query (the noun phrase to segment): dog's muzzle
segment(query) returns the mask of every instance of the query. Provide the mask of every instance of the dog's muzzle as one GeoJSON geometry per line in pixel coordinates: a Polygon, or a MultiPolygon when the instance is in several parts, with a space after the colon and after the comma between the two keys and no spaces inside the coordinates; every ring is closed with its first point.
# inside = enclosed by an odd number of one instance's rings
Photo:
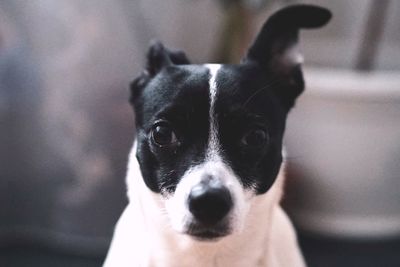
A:
{"type": "Polygon", "coordinates": [[[230,193],[227,187],[222,184],[219,180],[210,178],[203,180],[192,188],[188,197],[188,208],[194,218],[194,222],[189,233],[194,236],[207,239],[224,236],[228,233],[228,229],[225,226],[224,220],[229,213],[233,206],[233,201],[230,193]]]}

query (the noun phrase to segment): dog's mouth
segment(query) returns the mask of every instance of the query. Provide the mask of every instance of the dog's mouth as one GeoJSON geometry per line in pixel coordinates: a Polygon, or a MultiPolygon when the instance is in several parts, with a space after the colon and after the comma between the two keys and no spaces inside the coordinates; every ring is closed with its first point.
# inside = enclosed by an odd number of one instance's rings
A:
{"type": "Polygon", "coordinates": [[[206,231],[196,232],[187,233],[191,236],[191,237],[199,241],[216,241],[223,237],[227,235],[228,234],[217,232],[212,231],[208,230],[204,230],[206,231]]]}
{"type": "Polygon", "coordinates": [[[216,241],[230,234],[231,231],[226,227],[215,227],[211,228],[199,227],[190,227],[190,229],[185,233],[187,234],[193,238],[199,241],[216,241]]]}

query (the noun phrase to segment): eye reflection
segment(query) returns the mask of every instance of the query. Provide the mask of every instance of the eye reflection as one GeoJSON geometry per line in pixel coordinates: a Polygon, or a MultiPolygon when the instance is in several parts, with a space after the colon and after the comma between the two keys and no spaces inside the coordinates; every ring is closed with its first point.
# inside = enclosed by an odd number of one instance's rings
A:
{"type": "Polygon", "coordinates": [[[242,136],[241,143],[247,147],[252,148],[261,148],[266,145],[266,144],[268,141],[268,135],[265,130],[258,128],[248,131],[243,137],[242,136]]]}
{"type": "Polygon", "coordinates": [[[151,132],[151,138],[153,143],[160,147],[164,147],[173,145],[178,143],[178,140],[176,135],[172,128],[168,123],[164,122],[163,122],[156,123],[151,132]]]}

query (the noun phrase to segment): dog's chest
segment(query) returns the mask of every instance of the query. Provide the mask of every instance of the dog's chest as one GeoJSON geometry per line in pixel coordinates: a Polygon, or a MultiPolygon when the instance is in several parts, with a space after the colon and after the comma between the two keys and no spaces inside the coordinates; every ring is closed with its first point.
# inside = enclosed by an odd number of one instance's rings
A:
{"type": "Polygon", "coordinates": [[[156,267],[185,267],[189,266],[194,267],[221,267],[219,266],[240,267],[247,266],[258,267],[271,266],[267,262],[267,252],[265,247],[248,247],[245,254],[244,252],[231,250],[230,248],[223,249],[222,247],[220,251],[214,251],[210,250],[206,251],[199,251],[194,249],[185,253],[171,251],[170,253],[163,253],[163,255],[156,253],[152,253],[147,266],[156,267]]]}

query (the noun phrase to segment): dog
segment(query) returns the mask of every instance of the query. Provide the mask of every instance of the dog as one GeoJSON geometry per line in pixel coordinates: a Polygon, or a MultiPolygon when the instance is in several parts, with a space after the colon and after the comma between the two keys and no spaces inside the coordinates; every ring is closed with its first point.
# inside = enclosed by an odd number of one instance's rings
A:
{"type": "Polygon", "coordinates": [[[284,182],[282,158],[282,142],[287,115],[304,89],[304,82],[301,67],[303,59],[298,47],[298,34],[300,28],[317,28],[326,24],[331,18],[331,12],[324,8],[310,5],[294,5],[282,9],[271,16],[266,22],[240,64],[234,65],[209,64],[197,65],[191,64],[183,52],[170,50],[157,42],[151,45],[147,55],[147,66],[140,76],[131,83],[131,102],[134,108],[137,133],[129,160],[127,178],[129,203],[118,221],[104,267],[122,266],[167,267],[241,266],[296,267],[305,266],[293,226],[280,205],[284,182]]]}

